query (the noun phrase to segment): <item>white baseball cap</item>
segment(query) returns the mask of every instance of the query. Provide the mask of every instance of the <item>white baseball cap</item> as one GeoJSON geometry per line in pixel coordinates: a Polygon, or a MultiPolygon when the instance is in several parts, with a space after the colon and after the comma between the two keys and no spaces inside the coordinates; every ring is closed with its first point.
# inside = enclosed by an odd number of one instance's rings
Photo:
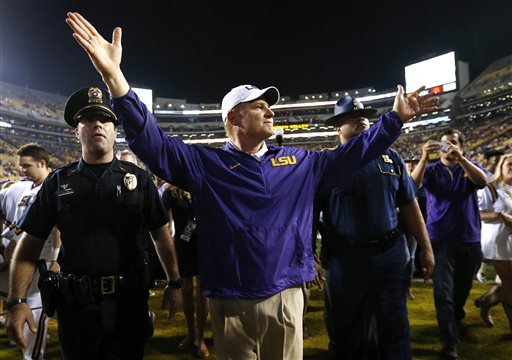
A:
{"type": "Polygon", "coordinates": [[[222,118],[224,122],[226,122],[228,113],[237,105],[241,103],[247,102],[263,97],[267,102],[271,106],[276,104],[279,100],[280,96],[279,92],[277,88],[273,86],[262,89],[252,85],[241,85],[234,88],[229,92],[225,95],[222,101],[222,118]]]}

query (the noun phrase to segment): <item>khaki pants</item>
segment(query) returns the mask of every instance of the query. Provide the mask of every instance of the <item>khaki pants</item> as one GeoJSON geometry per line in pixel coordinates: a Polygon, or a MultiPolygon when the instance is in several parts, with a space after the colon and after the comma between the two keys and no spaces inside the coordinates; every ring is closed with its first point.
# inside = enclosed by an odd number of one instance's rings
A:
{"type": "Polygon", "coordinates": [[[302,319],[304,307],[304,299],[301,287],[293,287],[268,298],[250,299],[218,299],[210,298],[210,311],[216,357],[220,360],[277,360],[281,359],[292,360],[303,360],[303,346],[302,319]]]}

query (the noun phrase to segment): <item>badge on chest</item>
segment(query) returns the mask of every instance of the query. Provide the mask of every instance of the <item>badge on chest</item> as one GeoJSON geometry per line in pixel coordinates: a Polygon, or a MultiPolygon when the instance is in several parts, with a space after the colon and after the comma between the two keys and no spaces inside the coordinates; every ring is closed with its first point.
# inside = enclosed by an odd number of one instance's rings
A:
{"type": "Polygon", "coordinates": [[[123,181],[125,186],[129,191],[133,191],[137,186],[137,179],[135,175],[130,173],[128,173],[124,176],[123,181]]]}

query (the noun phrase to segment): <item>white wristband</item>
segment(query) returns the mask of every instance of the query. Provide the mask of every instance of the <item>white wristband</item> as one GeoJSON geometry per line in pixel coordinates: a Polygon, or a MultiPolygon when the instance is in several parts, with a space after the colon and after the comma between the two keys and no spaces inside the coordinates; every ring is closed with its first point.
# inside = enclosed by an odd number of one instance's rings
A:
{"type": "Polygon", "coordinates": [[[52,261],[57,261],[60,249],[60,247],[56,247],[52,249],[53,251],[52,261]]]}

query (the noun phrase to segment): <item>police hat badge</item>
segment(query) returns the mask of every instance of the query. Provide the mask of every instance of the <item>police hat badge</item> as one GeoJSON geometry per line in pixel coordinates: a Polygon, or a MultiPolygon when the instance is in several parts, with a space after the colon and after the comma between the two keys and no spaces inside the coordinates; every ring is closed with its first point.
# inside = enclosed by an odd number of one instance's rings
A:
{"type": "Polygon", "coordinates": [[[131,191],[135,189],[137,186],[137,179],[135,175],[130,173],[127,173],[124,177],[123,182],[127,189],[131,191]]]}

